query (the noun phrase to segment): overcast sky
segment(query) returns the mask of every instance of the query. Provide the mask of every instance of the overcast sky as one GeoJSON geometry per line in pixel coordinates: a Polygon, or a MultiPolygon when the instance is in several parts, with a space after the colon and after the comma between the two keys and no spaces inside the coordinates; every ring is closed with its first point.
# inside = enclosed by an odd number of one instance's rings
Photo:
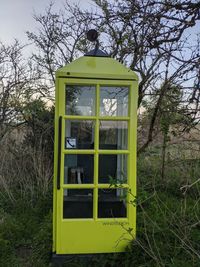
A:
{"type": "MultiPolygon", "coordinates": [[[[5,42],[9,44],[15,37],[23,42],[27,42],[26,35],[25,33],[27,30],[32,31],[36,27],[36,23],[34,22],[33,15],[34,13],[38,14],[43,12],[50,2],[50,0],[0,0],[0,40],[5,43],[5,42]]],[[[61,8],[65,0],[54,0],[55,5],[54,5],[56,9],[61,8]]],[[[83,6],[89,5],[89,0],[68,0],[71,2],[78,2],[83,6]]]]}
{"type": "MultiPolygon", "coordinates": [[[[28,42],[27,41],[26,36],[26,31],[34,31],[37,25],[33,18],[33,14],[36,13],[36,14],[43,13],[50,2],[50,0],[0,0],[0,41],[9,44],[15,37],[24,43],[28,42]]],[[[191,40],[190,38],[191,44],[194,37],[193,35],[199,32],[200,26],[200,21],[194,28],[188,30],[187,33],[191,34],[191,40]]],[[[84,7],[89,7],[91,3],[90,0],[67,0],[72,3],[77,2],[84,7]]],[[[64,5],[65,0],[54,0],[54,7],[57,11],[64,5]]]]}

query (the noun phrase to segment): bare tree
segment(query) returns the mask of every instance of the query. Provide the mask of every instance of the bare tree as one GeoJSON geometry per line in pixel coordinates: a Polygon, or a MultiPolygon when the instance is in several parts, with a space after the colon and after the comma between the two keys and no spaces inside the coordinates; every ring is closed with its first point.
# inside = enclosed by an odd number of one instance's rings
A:
{"type": "Polygon", "coordinates": [[[26,115],[23,111],[24,106],[35,97],[39,97],[44,96],[44,89],[46,89],[46,84],[43,85],[41,81],[41,76],[37,69],[36,65],[29,59],[25,59],[23,56],[25,46],[19,43],[16,39],[11,45],[5,45],[2,43],[0,43],[0,141],[8,130],[20,125],[26,122],[26,115]]]}
{"type": "Polygon", "coordinates": [[[27,72],[22,60],[22,54],[23,46],[19,44],[20,43],[16,40],[11,46],[6,46],[1,43],[0,46],[0,133],[1,139],[6,132],[6,126],[11,126],[13,122],[18,120],[18,116],[19,114],[16,108],[19,102],[19,98],[23,98],[24,88],[27,84],[27,72]]]}
{"type": "Polygon", "coordinates": [[[37,65],[44,78],[47,79],[50,77],[52,85],[55,83],[55,78],[54,74],[56,69],[64,65],[69,63],[80,55],[80,53],[86,51],[87,47],[85,35],[90,26],[92,20],[92,16],[89,17],[82,15],[79,8],[76,4],[71,6],[67,1],[62,11],[57,12],[53,10],[53,5],[51,2],[45,13],[46,14],[34,15],[36,22],[38,22],[40,28],[38,32],[27,32],[28,39],[35,44],[37,48],[37,52],[33,54],[33,58],[37,65]]]}
{"type": "MultiPolygon", "coordinates": [[[[195,122],[198,123],[199,109],[199,94],[200,90],[199,85],[199,69],[200,49],[198,37],[194,38],[191,42],[190,35],[190,30],[200,19],[199,6],[200,8],[200,2],[196,3],[192,1],[154,1],[150,0],[138,1],[132,1],[128,0],[124,1],[101,1],[97,0],[93,1],[98,5],[99,9],[94,15],[97,27],[100,27],[107,37],[107,48],[113,56],[120,60],[125,62],[130,68],[138,73],[140,77],[138,107],[142,106],[144,100],[149,100],[149,96],[154,96],[154,102],[155,106],[148,124],[148,129],[147,138],[139,149],[141,153],[153,140],[155,125],[163,99],[168,90],[169,83],[178,85],[184,92],[182,101],[182,105],[185,106],[185,115],[190,114],[195,122]]],[[[189,125],[185,125],[185,129],[188,129],[189,125]]]]}
{"type": "Polygon", "coordinates": [[[65,9],[57,13],[53,11],[53,5],[51,4],[44,15],[35,15],[35,18],[38,23],[40,28],[38,32],[32,33],[28,32],[29,39],[35,43],[40,52],[33,55],[34,59],[38,62],[40,68],[54,80],[54,73],[56,68],[71,61],[90,47],[86,41],[85,34],[88,28],[96,27],[101,33],[100,42],[100,47],[105,50],[113,57],[125,63],[129,68],[138,73],[140,77],[138,107],[143,106],[145,101],[150,101],[150,96],[154,96],[154,109],[147,125],[148,131],[146,139],[139,149],[139,152],[143,152],[152,141],[154,136],[156,120],[159,115],[161,105],[164,97],[168,90],[168,83],[176,85],[184,91],[182,99],[182,105],[185,109],[186,116],[191,115],[193,123],[182,128],[186,130],[195,122],[199,122],[199,106],[200,90],[199,86],[200,80],[199,67],[200,49],[198,37],[193,33],[192,41],[190,35],[190,30],[199,22],[200,18],[199,10],[200,2],[176,0],[161,1],[147,0],[140,1],[134,0],[118,0],[114,1],[102,0],[93,0],[93,6],[92,10],[83,9],[66,1],[65,9]]]}

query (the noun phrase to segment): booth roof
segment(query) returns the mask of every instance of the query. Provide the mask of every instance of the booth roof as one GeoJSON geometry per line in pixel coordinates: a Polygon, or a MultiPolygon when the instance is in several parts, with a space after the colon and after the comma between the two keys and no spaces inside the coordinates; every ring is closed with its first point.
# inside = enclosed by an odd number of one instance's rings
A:
{"type": "Polygon", "coordinates": [[[59,78],[85,78],[102,79],[106,79],[129,80],[138,80],[138,76],[132,71],[116,60],[112,58],[108,57],[83,56],[70,63],[63,67],[58,69],[56,72],[56,77],[59,78]]]}

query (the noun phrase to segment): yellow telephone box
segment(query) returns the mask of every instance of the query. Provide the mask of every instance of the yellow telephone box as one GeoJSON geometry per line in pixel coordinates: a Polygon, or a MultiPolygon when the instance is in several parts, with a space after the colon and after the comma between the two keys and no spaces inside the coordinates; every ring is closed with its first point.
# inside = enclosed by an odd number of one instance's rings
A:
{"type": "Polygon", "coordinates": [[[56,73],[56,99],[55,122],[54,192],[53,223],[53,255],[70,254],[81,254],[102,253],[123,252],[135,236],[136,228],[136,209],[133,202],[136,194],[136,138],[137,116],[137,93],[138,79],[136,74],[118,62],[101,51],[93,51],[60,69],[56,73]]]}

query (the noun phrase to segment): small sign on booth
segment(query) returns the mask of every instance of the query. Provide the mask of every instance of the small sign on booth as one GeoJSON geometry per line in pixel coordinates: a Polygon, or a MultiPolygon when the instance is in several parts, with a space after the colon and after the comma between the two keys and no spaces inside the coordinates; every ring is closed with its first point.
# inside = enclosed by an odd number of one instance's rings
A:
{"type": "Polygon", "coordinates": [[[76,138],[70,137],[66,137],[65,141],[65,145],[66,149],[75,149],[77,146],[76,138]]]}

